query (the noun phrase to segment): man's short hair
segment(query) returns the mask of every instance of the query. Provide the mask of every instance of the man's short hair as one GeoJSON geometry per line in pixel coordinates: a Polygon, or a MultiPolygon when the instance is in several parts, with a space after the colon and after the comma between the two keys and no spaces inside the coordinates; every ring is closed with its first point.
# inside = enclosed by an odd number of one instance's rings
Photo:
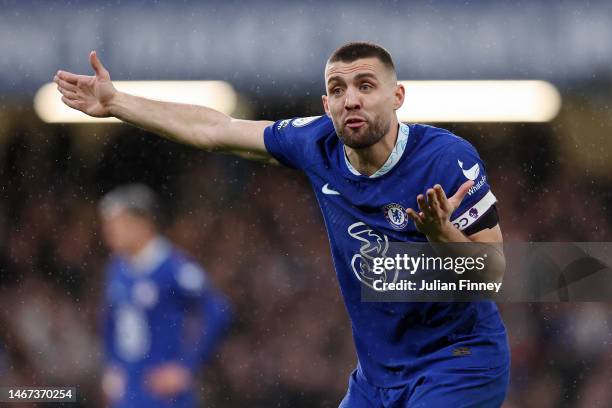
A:
{"type": "Polygon", "coordinates": [[[155,222],[158,214],[158,204],[156,195],[153,190],[143,184],[135,183],[120,186],[115,188],[106,194],[101,200],[99,204],[99,209],[102,216],[106,218],[110,218],[120,212],[125,210],[135,215],[143,217],[155,222]]]}
{"type": "Polygon", "coordinates": [[[383,47],[374,43],[368,42],[349,42],[335,50],[329,58],[327,62],[331,63],[339,61],[349,63],[362,58],[378,58],[386,67],[395,72],[395,67],[390,53],[383,47]]]}

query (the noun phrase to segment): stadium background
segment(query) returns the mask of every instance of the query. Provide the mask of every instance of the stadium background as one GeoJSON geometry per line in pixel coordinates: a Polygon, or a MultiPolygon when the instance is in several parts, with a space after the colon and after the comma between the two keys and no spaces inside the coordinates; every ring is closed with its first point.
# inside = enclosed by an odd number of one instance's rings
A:
{"type": "MultiPolygon", "coordinates": [[[[238,318],[213,364],[201,371],[201,394],[206,406],[295,407],[336,406],[356,361],[348,319],[337,287],[321,216],[304,177],[293,171],[184,147],[123,125],[45,124],[32,109],[33,93],[60,68],[89,73],[86,57],[89,49],[97,49],[115,79],[223,79],[235,85],[251,118],[275,119],[321,114],[322,68],[328,53],[347,40],[366,39],[380,42],[393,53],[401,79],[544,79],[556,84],[564,101],[559,115],[549,123],[442,123],[475,144],[485,162],[498,203],[505,241],[611,241],[612,163],[610,159],[612,118],[612,16],[610,4],[538,1],[527,4],[477,1],[460,5],[449,1],[426,3],[311,2],[305,5],[265,2],[241,9],[236,2],[149,3],[132,1],[103,4],[92,2],[0,2],[0,328],[0,385],[77,385],[84,408],[100,406],[100,341],[97,328],[103,268],[107,253],[100,240],[96,210],[97,198],[120,182],[143,181],[154,187],[162,198],[166,214],[164,232],[204,263],[216,285],[231,297],[238,318]]],[[[612,407],[612,316],[610,303],[509,303],[500,305],[512,347],[512,383],[505,407],[612,407]]]]}

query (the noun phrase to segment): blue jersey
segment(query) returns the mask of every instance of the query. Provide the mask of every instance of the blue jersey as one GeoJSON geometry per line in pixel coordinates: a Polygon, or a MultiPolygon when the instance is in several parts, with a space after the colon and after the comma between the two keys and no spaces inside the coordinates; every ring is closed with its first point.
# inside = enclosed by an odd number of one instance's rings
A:
{"type": "Polygon", "coordinates": [[[167,362],[176,362],[184,364],[194,371],[208,360],[230,322],[229,302],[209,285],[204,270],[186,255],[174,248],[164,238],[155,238],[136,258],[128,260],[122,257],[113,257],[107,269],[105,321],[106,366],[117,368],[123,374],[125,381],[122,387],[124,396],[115,405],[121,407],[145,406],[150,407],[195,407],[194,394],[188,392],[171,399],[156,398],[147,386],[146,379],[151,370],[167,362]]]}
{"type": "Polygon", "coordinates": [[[413,374],[427,367],[430,362],[445,357],[439,353],[448,353],[447,347],[457,344],[471,346],[472,352],[470,358],[478,364],[494,363],[507,356],[506,335],[496,305],[491,301],[464,303],[361,302],[361,283],[370,285],[373,277],[360,261],[365,252],[383,248],[382,242],[426,242],[426,238],[406,215],[406,208],[419,209],[415,197],[439,183],[450,198],[468,178],[475,183],[450,220],[461,230],[467,230],[494,205],[496,200],[489,187],[483,164],[476,151],[468,142],[443,129],[422,125],[400,125],[397,143],[386,163],[372,176],[361,175],[348,163],[342,142],[336,134],[330,117],[322,116],[279,121],[265,129],[264,138],[267,151],[282,164],[303,171],[309,179],[323,214],[337,276],[348,313],[352,321],[353,335],[359,361],[358,372],[375,386],[390,387],[405,385],[413,374]]]}

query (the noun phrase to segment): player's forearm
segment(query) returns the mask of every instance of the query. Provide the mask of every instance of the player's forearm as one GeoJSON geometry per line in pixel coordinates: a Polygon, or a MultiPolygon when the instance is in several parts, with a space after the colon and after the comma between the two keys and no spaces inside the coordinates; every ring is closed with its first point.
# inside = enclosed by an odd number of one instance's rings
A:
{"type": "Polygon", "coordinates": [[[505,257],[503,251],[503,244],[500,242],[482,242],[474,240],[464,234],[449,222],[435,234],[426,235],[428,240],[440,255],[455,257],[469,257],[475,259],[479,257],[486,257],[485,268],[478,274],[483,281],[492,282],[501,282],[505,271],[506,265],[505,257]],[[471,243],[475,245],[468,245],[471,243]]]}
{"type": "Polygon", "coordinates": [[[171,140],[208,150],[218,149],[220,144],[219,136],[223,127],[231,122],[231,117],[215,110],[201,106],[158,101],[148,99],[124,93],[119,92],[111,99],[109,108],[112,115],[121,120],[162,136],[171,140]]]}

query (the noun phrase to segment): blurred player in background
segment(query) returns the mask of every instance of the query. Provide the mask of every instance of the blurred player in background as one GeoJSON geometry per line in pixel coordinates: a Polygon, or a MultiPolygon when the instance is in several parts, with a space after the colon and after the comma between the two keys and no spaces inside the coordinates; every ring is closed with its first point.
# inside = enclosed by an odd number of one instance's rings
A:
{"type": "MultiPolygon", "coordinates": [[[[273,122],[238,120],[206,107],[154,101],[119,92],[114,88],[109,74],[93,51],[89,58],[96,75],[88,76],[59,71],[54,79],[66,105],[97,117],[113,116],[174,140],[212,151],[226,151],[299,169],[308,176],[322,210],[329,237],[337,276],[352,324],[358,364],[349,381],[348,391],[340,407],[499,407],[504,400],[509,379],[509,352],[505,329],[495,304],[491,301],[455,303],[361,302],[361,285],[371,285],[372,274],[363,258],[383,255],[381,242],[476,242],[501,243],[502,237],[495,206],[496,200],[488,184],[483,164],[474,148],[466,141],[443,129],[422,125],[406,125],[399,123],[396,112],[404,103],[405,89],[398,83],[392,58],[384,48],[370,43],[349,43],[335,51],[327,62],[324,76],[327,94],[322,97],[326,115],[273,122]]],[[[501,282],[505,260],[501,251],[488,258],[489,280],[501,282]]]]}
{"type": "Polygon", "coordinates": [[[194,378],[198,370],[213,354],[230,322],[230,308],[226,299],[211,286],[203,269],[188,256],[175,248],[159,232],[157,225],[156,199],[152,190],[140,183],[117,187],[102,198],[99,206],[104,241],[113,253],[107,269],[105,300],[104,334],[106,355],[106,364],[102,386],[108,401],[112,407],[195,407],[194,378]]]}

